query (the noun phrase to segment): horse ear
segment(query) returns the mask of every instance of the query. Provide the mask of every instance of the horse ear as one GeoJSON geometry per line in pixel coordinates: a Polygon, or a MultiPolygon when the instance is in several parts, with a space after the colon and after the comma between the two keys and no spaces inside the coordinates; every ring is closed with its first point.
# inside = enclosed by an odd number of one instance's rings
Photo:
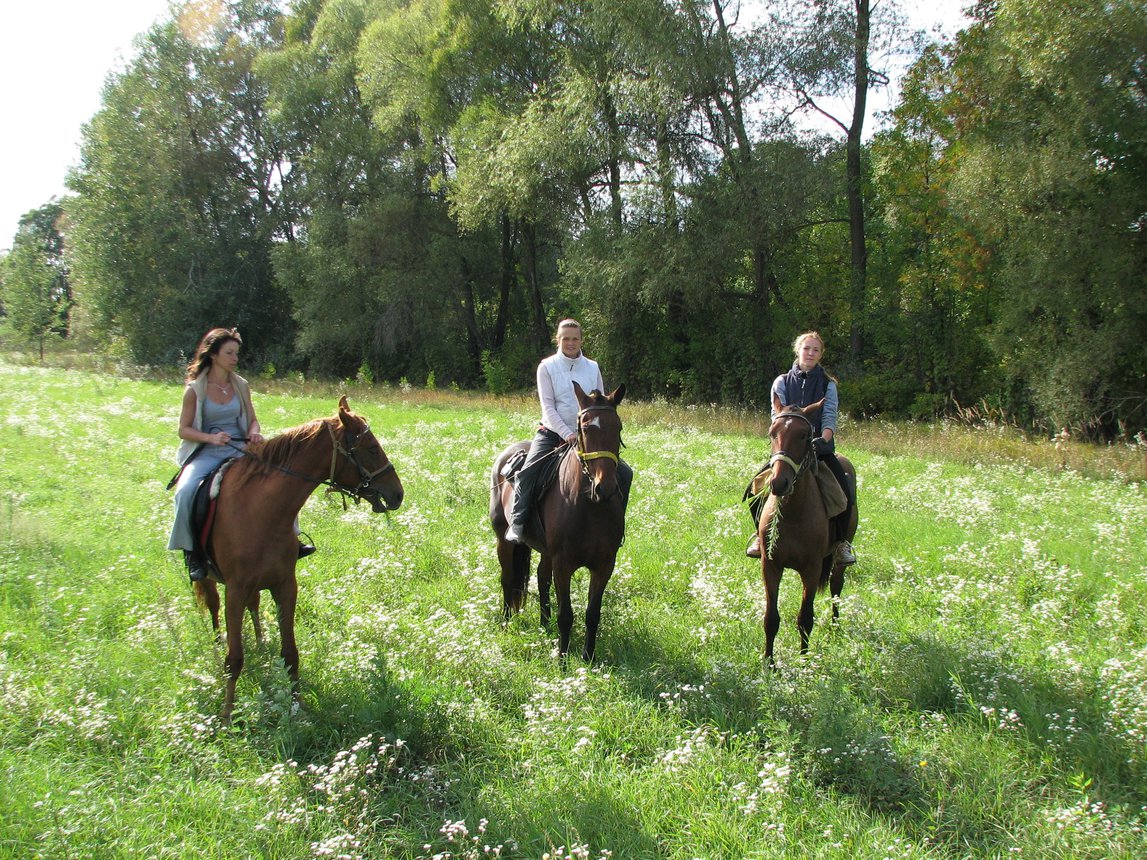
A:
{"type": "Polygon", "coordinates": [[[572,384],[576,399],[581,407],[584,408],[587,400],[587,396],[577,381],[573,381],[572,384]]]}
{"type": "Polygon", "coordinates": [[[775,393],[772,394],[772,411],[774,414],[782,412],[784,409],[784,404],[781,403],[779,396],[775,393]]]}
{"type": "Polygon", "coordinates": [[[351,411],[350,410],[347,398],[345,394],[340,397],[338,404],[338,408],[340,413],[351,411]]]}
{"type": "Polygon", "coordinates": [[[609,402],[615,407],[620,404],[624,397],[626,391],[626,387],[624,383],[621,383],[608,397],[609,402]]]}
{"type": "Polygon", "coordinates": [[[803,415],[807,416],[820,410],[823,406],[825,401],[822,399],[803,408],[801,411],[803,415]]]}

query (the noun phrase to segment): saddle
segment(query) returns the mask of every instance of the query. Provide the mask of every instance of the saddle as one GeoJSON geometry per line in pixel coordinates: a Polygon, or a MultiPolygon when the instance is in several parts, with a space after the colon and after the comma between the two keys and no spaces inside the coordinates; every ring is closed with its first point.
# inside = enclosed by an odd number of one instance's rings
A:
{"type": "Polygon", "coordinates": [[[219,491],[225,470],[238,458],[228,458],[203,478],[196,490],[191,509],[191,529],[195,546],[194,551],[207,562],[209,576],[219,582],[223,581],[218,569],[206,549],[214,521],[219,491]]]}
{"type": "MultiPolygon", "coordinates": [[[[533,496],[529,501],[529,530],[544,538],[545,531],[540,516],[540,503],[550,488],[556,483],[562,458],[558,457],[548,457],[531,467],[538,470],[537,478],[534,484],[533,496]]],[[[523,449],[514,453],[503,466],[500,473],[505,480],[516,487],[520,473],[528,454],[528,449],[523,449]]]]}
{"type": "MultiPolygon", "coordinates": [[[[829,468],[820,468],[814,465],[812,471],[818,483],[825,509],[826,516],[830,519],[844,512],[847,507],[847,497],[844,490],[829,468]]],[[[768,493],[768,483],[771,477],[771,465],[765,465],[754,477],[747,488],[742,501],[761,496],[768,493]]]]}

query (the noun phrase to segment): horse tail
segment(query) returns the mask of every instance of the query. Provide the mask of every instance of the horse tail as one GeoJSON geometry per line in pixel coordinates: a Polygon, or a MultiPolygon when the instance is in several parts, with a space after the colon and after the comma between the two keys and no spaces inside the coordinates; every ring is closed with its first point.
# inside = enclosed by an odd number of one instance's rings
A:
{"type": "Polygon", "coordinates": [[[195,581],[192,584],[196,602],[202,609],[208,609],[208,600],[207,591],[203,581],[195,581]]]}
{"type": "Polygon", "coordinates": [[[834,565],[834,555],[831,554],[822,560],[822,567],[817,588],[817,592],[822,592],[827,589],[830,583],[831,575],[834,565]]]}
{"type": "Polygon", "coordinates": [[[219,615],[221,603],[217,586],[212,580],[193,581],[193,589],[197,603],[201,609],[205,610],[210,614],[213,628],[217,634],[220,628],[219,615]]]}

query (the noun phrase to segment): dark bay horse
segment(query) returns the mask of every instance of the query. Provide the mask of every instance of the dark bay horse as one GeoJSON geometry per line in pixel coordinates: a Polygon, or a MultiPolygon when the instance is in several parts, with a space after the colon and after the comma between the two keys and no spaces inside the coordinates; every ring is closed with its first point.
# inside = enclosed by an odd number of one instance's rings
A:
{"type": "MultiPolygon", "coordinates": [[[[213,527],[206,547],[213,566],[225,586],[226,653],[225,663],[226,687],[222,718],[225,725],[230,720],[237,679],[243,667],[242,621],[245,607],[256,617],[260,590],[269,589],[278,607],[282,658],[291,679],[293,692],[297,701],[299,656],[294,631],[297,584],[295,569],[299,544],[292,527],[303,504],[320,483],[355,500],[366,499],[376,513],[397,509],[403,500],[403,487],[389,459],[364,419],[350,411],[346,397],[342,396],[335,417],[312,421],[263,442],[249,444],[245,455],[234,462],[224,474],[219,492],[213,527]]],[[[219,629],[219,595],[214,581],[195,582],[196,595],[210,611],[214,628],[219,629]]]]}
{"type": "MultiPolygon", "coordinates": [[[[783,407],[774,395],[773,412],[779,413],[770,426],[771,456],[771,476],[768,483],[769,495],[762,511],[758,530],[762,557],[762,574],[766,595],[766,606],[763,621],[766,637],[766,659],[772,664],[774,639],[779,628],[778,593],[783,572],[787,567],[796,570],[802,579],[803,597],[797,621],[802,653],[806,652],[814,621],[813,603],[816,592],[829,586],[833,600],[833,619],[840,613],[836,601],[842,591],[845,566],[834,561],[835,550],[841,536],[833,536],[818,482],[812,472],[818,464],[812,444],[813,426],[808,417],[823,407],[823,400],[800,409],[783,407]]],[[[845,537],[851,541],[857,527],[857,513],[853,505],[845,537]]],[[[849,477],[856,475],[853,466],[844,456],[837,456],[849,477]]]]}
{"type": "Polygon", "coordinates": [[[571,576],[582,566],[590,571],[589,595],[585,613],[586,631],[582,659],[593,660],[603,594],[615,567],[617,551],[623,539],[626,496],[617,478],[622,424],[616,410],[625,393],[624,384],[608,395],[596,390],[587,395],[575,381],[573,388],[579,404],[576,447],[563,445],[554,451],[561,458],[556,482],[536,505],[543,532],[539,533],[532,518],[525,531],[527,546],[504,540],[514,487],[502,475],[503,466],[518,452],[528,450],[530,442],[523,441],[507,447],[495,460],[491,482],[490,519],[496,536],[506,619],[522,608],[528,592],[531,547],[540,553],[537,575],[542,624],[549,625],[551,580],[556,584],[558,603],[559,655],[567,655],[573,619],[570,591],[571,576]]]}

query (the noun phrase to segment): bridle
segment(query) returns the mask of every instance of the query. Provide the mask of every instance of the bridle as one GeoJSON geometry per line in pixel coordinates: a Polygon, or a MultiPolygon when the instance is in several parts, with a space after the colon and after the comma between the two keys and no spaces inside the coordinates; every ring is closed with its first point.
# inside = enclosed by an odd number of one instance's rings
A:
{"type": "Polygon", "coordinates": [[[358,445],[370,432],[369,426],[364,424],[363,432],[352,436],[348,428],[344,435],[348,438],[349,443],[345,448],[339,441],[329,421],[324,422],[332,441],[332,452],[330,476],[327,480],[316,483],[328,485],[327,493],[336,492],[343,494],[344,509],[348,496],[358,503],[368,491],[372,492],[385,509],[386,503],[377,491],[372,490],[371,485],[376,477],[396,469],[383,452],[383,457],[386,461],[381,467],[369,472],[354,454],[358,445]],[[357,486],[350,487],[336,480],[337,459],[340,453],[358,470],[360,480],[357,486]]]}
{"type": "MultiPolygon", "coordinates": [[[[336,492],[342,495],[345,510],[347,497],[352,498],[356,504],[364,498],[367,492],[373,492],[385,510],[389,510],[382,495],[371,489],[371,484],[375,478],[389,471],[394,471],[395,467],[383,453],[386,463],[373,471],[368,471],[359,460],[355,453],[358,445],[370,432],[369,426],[364,423],[363,431],[352,436],[348,429],[345,435],[349,438],[349,444],[344,447],[340,442],[328,418],[321,421],[331,437],[332,449],[330,476],[325,479],[313,477],[294,470],[284,465],[272,464],[252,453],[231,443],[228,446],[268,468],[318,485],[327,485],[327,494],[336,492]],[[354,488],[336,480],[338,457],[340,453],[358,470],[359,482],[354,488]]],[[[237,437],[232,441],[249,441],[244,437],[237,437]]]]}
{"type": "Polygon", "coordinates": [[[799,463],[789,453],[783,450],[772,453],[769,462],[770,467],[777,462],[784,462],[794,470],[793,484],[815,456],[815,451],[811,443],[811,438],[814,431],[814,425],[806,416],[799,412],[786,412],[780,414],[777,419],[786,418],[797,418],[803,421],[808,425],[810,434],[803,459],[799,463]]]}
{"type": "MultiPolygon", "coordinates": [[[[615,407],[611,404],[589,405],[578,412],[578,427],[577,455],[582,467],[583,472],[588,475],[588,463],[593,460],[600,459],[608,459],[617,464],[619,460],[618,455],[611,451],[607,450],[587,451],[585,443],[584,422],[583,420],[587,413],[605,411],[615,411],[615,407]]],[[[624,445],[619,438],[619,444],[624,445]]]]}

